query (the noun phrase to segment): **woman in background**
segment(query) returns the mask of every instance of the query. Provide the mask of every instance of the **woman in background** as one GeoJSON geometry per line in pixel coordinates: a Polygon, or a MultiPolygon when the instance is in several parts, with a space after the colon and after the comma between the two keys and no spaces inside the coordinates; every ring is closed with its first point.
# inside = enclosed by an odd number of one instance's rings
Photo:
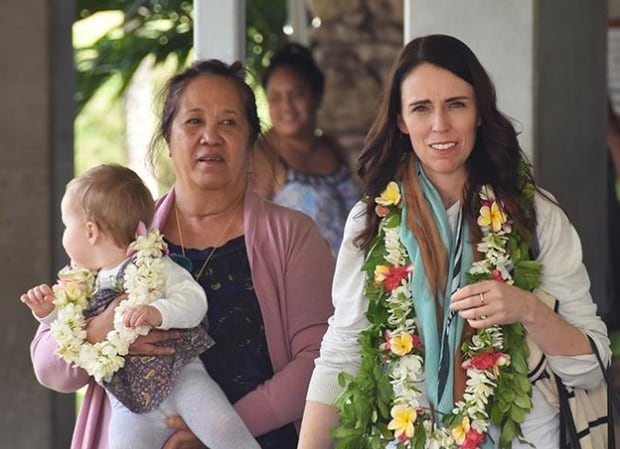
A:
{"type": "Polygon", "coordinates": [[[317,131],[316,127],[317,113],[324,91],[324,77],[307,47],[294,43],[289,43],[274,54],[262,80],[262,84],[267,96],[272,127],[259,143],[255,158],[255,189],[264,197],[282,205],[302,211],[314,219],[323,235],[328,241],[335,256],[340,246],[344,226],[348,212],[359,198],[359,188],[349,166],[347,156],[336,140],[317,131]]]}

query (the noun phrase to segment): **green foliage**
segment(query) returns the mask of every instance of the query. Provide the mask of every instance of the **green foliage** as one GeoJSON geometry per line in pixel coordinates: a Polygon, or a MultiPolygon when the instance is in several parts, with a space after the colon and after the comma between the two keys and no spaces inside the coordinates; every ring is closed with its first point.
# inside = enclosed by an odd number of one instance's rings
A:
{"type": "Polygon", "coordinates": [[[503,327],[504,343],[506,351],[510,356],[511,362],[509,366],[503,368],[502,374],[499,378],[496,391],[500,393],[495,395],[490,402],[489,409],[492,423],[501,428],[499,447],[510,449],[515,438],[521,439],[522,435],[520,426],[533,405],[531,398],[531,385],[527,377],[528,372],[527,361],[529,354],[529,349],[525,340],[524,330],[521,324],[512,324],[503,327]]]}
{"type": "Polygon", "coordinates": [[[283,34],[282,29],[286,22],[287,6],[286,0],[246,0],[247,27],[246,54],[246,62],[247,66],[255,75],[259,81],[271,58],[273,52],[287,41],[287,37],[283,34]]]}
{"type": "MultiPolygon", "coordinates": [[[[391,433],[385,424],[389,419],[393,394],[387,373],[382,368],[381,354],[377,348],[383,339],[381,323],[385,320],[387,314],[381,300],[387,291],[381,285],[370,282],[366,284],[365,294],[369,299],[367,316],[373,325],[360,333],[361,357],[359,373],[356,377],[342,372],[339,377],[340,385],[347,388],[337,400],[335,405],[340,409],[340,425],[332,433],[338,440],[337,449],[377,449],[385,447],[385,442],[391,440],[391,433]]],[[[381,231],[373,243],[363,269],[372,280],[373,275],[372,271],[385,254],[385,248],[381,246],[383,235],[381,231]]]]}
{"type": "Polygon", "coordinates": [[[89,103],[85,113],[80,114],[75,121],[75,141],[74,146],[76,150],[74,158],[76,174],[80,174],[94,165],[113,162],[126,164],[125,137],[125,116],[122,102],[115,99],[113,92],[117,92],[120,81],[119,76],[110,78],[97,92],[89,103]]]}
{"type": "Polygon", "coordinates": [[[390,404],[393,399],[393,392],[386,372],[382,370],[379,351],[374,349],[382,337],[378,326],[373,326],[360,334],[363,349],[361,353],[360,375],[354,376],[344,373],[340,374],[339,381],[342,386],[347,386],[346,391],[338,398],[336,405],[341,409],[340,426],[331,433],[338,439],[337,449],[365,449],[384,448],[386,441],[390,441],[392,432],[388,430],[385,424],[389,419],[390,413],[390,404]]]}
{"type": "MultiPolygon", "coordinates": [[[[79,114],[85,104],[104,83],[115,74],[119,75],[121,81],[117,88],[116,95],[122,94],[142,60],[148,56],[153,56],[155,65],[163,63],[171,57],[175,60],[178,68],[187,64],[193,44],[193,1],[183,0],[77,0],[77,21],[90,17],[97,13],[105,11],[122,11],[124,15],[123,23],[118,27],[114,28],[90,45],[76,50],[77,89],[76,106],[79,114]]],[[[246,5],[247,21],[247,56],[246,65],[259,79],[271,53],[287,39],[281,31],[286,18],[286,0],[248,0],[246,5]]]]}
{"type": "MultiPolygon", "coordinates": [[[[394,399],[394,394],[381,352],[379,348],[384,339],[383,333],[388,314],[385,301],[390,294],[381,283],[367,282],[365,286],[365,295],[369,301],[366,315],[371,324],[369,328],[361,332],[359,337],[361,361],[358,374],[354,376],[342,372],[339,377],[340,386],[347,387],[334,403],[340,410],[340,425],[331,432],[337,439],[336,449],[384,449],[387,443],[393,439],[393,434],[387,427],[390,417],[391,404],[394,399]]],[[[362,268],[368,279],[374,279],[374,268],[383,262],[386,254],[384,243],[384,228],[380,229],[372,244],[362,268]]],[[[398,225],[399,213],[395,213],[388,220],[390,226],[398,225]]]]}

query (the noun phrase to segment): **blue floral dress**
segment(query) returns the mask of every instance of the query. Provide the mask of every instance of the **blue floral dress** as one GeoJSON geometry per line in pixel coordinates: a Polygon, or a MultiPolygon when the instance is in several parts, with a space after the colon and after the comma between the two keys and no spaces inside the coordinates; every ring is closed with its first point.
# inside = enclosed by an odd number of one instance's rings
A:
{"type": "Polygon", "coordinates": [[[311,217],[318,226],[324,238],[328,241],[335,257],[341,245],[344,227],[349,211],[360,198],[360,190],[349,168],[343,164],[332,175],[312,175],[300,172],[289,166],[285,161],[281,160],[286,170],[286,178],[284,186],[271,199],[276,203],[303,212],[311,217]]]}

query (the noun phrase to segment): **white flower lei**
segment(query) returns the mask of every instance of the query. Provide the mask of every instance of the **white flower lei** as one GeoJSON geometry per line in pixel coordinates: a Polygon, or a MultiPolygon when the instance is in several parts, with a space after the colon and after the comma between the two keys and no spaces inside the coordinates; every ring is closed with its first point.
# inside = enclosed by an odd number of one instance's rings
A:
{"type": "MultiPolygon", "coordinates": [[[[477,449],[486,437],[490,423],[489,407],[496,394],[499,381],[505,369],[511,365],[511,356],[505,352],[503,329],[499,326],[480,329],[461,346],[467,378],[464,395],[444,421],[445,427],[440,427],[431,412],[422,408],[420,384],[424,381],[424,362],[421,339],[418,332],[410,282],[412,267],[407,251],[400,240],[401,193],[397,183],[391,181],[376,202],[375,211],[380,218],[379,235],[383,236],[369,252],[363,269],[368,273],[367,295],[386,311],[387,317],[375,311],[371,322],[378,317],[385,336],[378,348],[382,372],[386,374],[393,397],[391,402],[382,404],[387,395],[380,380],[376,385],[378,391],[377,404],[367,409],[368,382],[366,376],[377,379],[377,368],[363,361],[358,378],[344,375],[340,380],[344,384],[348,383],[352,390],[346,390],[337,402],[341,408],[342,426],[334,431],[335,436],[343,438],[341,448],[357,447],[359,438],[369,439],[373,448],[376,441],[390,441],[387,448],[464,449],[477,449]],[[360,420],[366,420],[363,410],[373,410],[369,424],[360,424],[360,420]],[[390,418],[385,421],[378,417],[381,410],[389,411],[390,418]]],[[[490,186],[484,186],[480,193],[481,207],[478,221],[483,237],[477,248],[484,256],[480,261],[473,263],[469,273],[480,278],[493,278],[510,284],[514,283],[510,273],[513,263],[508,247],[509,237],[514,239],[517,234],[511,234],[511,222],[496,199],[490,186]]],[[[523,414],[531,408],[528,382],[524,396],[515,398],[519,403],[517,413],[523,414]]],[[[527,382],[527,371],[517,369],[509,379],[527,382]]],[[[513,418],[511,434],[520,438],[520,418],[513,418]]],[[[372,328],[361,339],[363,349],[372,339],[372,328]]],[[[369,362],[374,359],[372,346],[364,351],[369,362]]],[[[511,435],[508,442],[499,443],[501,447],[510,447],[511,435]]],[[[523,353],[516,353],[523,362],[523,353]]]]}
{"type": "Polygon", "coordinates": [[[124,366],[124,356],[128,354],[128,349],[138,336],[147,334],[150,327],[126,328],[122,322],[123,313],[129,308],[148,304],[161,297],[164,281],[162,270],[162,256],[167,253],[167,247],[159,231],[154,230],[144,236],[139,236],[129,245],[129,251],[135,253],[135,260],[126,267],[125,274],[124,289],[128,298],[121,301],[114,311],[114,329],[109,332],[105,340],[92,344],[86,341],[86,337],[84,312],[95,289],[96,273],[83,269],[66,268],[60,271],[58,283],[53,288],[55,298],[53,302],[57,311],[57,317],[51,324],[51,332],[57,343],[57,354],[66,361],[85,369],[97,382],[109,380],[114,372],[124,366]]]}
{"type": "MultiPolygon", "coordinates": [[[[447,428],[438,427],[429,413],[423,412],[419,401],[422,393],[418,387],[424,378],[424,364],[416,322],[411,316],[413,304],[409,275],[401,277],[398,287],[391,289],[387,300],[390,332],[386,332],[386,342],[381,346],[389,360],[389,376],[395,396],[391,412],[392,418],[387,429],[394,430],[395,444],[403,443],[405,447],[410,447],[415,434],[415,422],[419,417],[426,432],[425,448],[464,448],[466,441],[476,441],[474,448],[483,441],[489,425],[489,416],[486,409],[489,397],[495,393],[496,379],[502,366],[508,366],[510,362],[509,355],[502,353],[503,343],[501,326],[479,329],[472,339],[470,349],[477,354],[498,354],[487,369],[477,369],[471,359],[465,360],[463,365],[467,367],[467,379],[463,400],[455,404],[453,415],[462,417],[460,424],[447,428]]],[[[399,238],[400,222],[386,220],[382,222],[386,252],[385,265],[377,265],[389,269],[387,275],[384,268],[375,269],[375,282],[384,282],[394,268],[405,268],[410,272],[410,264],[407,252],[399,238]]],[[[472,270],[495,268],[496,252],[501,255],[502,261],[509,264],[510,258],[506,251],[504,238],[488,238],[495,236],[487,225],[483,230],[486,247],[483,260],[474,264],[472,270]]],[[[400,204],[400,194],[397,184],[392,182],[381,197],[376,200],[379,205],[386,207],[400,204]]],[[[482,243],[478,249],[482,251],[482,243]]]]}

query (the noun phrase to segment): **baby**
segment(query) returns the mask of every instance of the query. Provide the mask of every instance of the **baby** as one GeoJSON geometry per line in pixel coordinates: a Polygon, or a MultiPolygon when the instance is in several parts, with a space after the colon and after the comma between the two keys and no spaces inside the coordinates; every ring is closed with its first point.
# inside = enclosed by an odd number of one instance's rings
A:
{"type": "Polygon", "coordinates": [[[198,438],[211,449],[260,448],[217,384],[210,378],[198,356],[212,344],[205,330],[206,294],[190,273],[167,257],[167,246],[157,230],[146,235],[146,224],[150,223],[154,210],[154,199],[137,174],[123,166],[112,164],[92,168],[68,183],[61,205],[62,220],[65,227],[62,243],[72,265],[59,273],[59,281],[53,288],[44,283],[31,289],[19,298],[32,310],[36,319],[49,326],[58,344],[57,354],[64,359],[85,369],[105,388],[112,407],[109,435],[110,449],[160,449],[174,431],[165,426],[166,416],[180,415],[198,438]],[[175,343],[175,354],[168,356],[149,356],[127,355],[129,345],[141,334],[151,329],[180,329],[181,336],[175,343]],[[86,322],[106,309],[109,304],[121,295],[128,297],[116,307],[114,325],[104,341],[92,344],[86,340],[86,322]]]}

